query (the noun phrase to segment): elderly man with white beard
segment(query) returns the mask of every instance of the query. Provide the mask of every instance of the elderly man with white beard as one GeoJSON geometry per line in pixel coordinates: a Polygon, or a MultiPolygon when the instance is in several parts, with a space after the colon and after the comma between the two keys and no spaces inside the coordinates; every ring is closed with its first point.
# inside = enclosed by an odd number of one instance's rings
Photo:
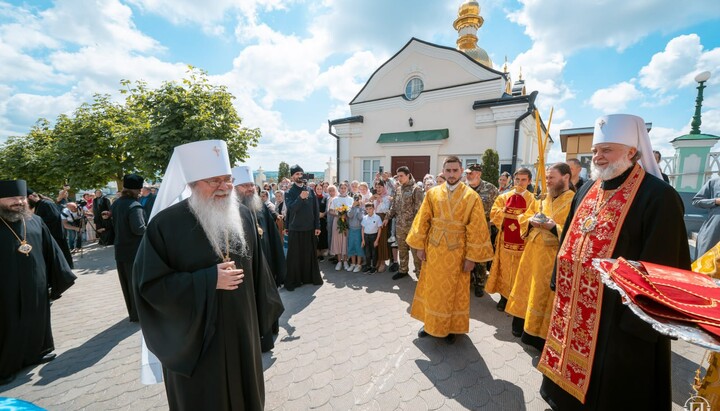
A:
{"type": "Polygon", "coordinates": [[[616,114],[601,117],[596,121],[593,138],[592,180],[585,183],[574,197],[562,233],[555,271],[551,281],[556,291],[545,346],[537,368],[544,374],[540,394],[554,410],[671,410],[670,341],[636,316],[621,300],[619,293],[604,286],[592,263],[594,258],[626,258],[685,269],[691,267],[681,199],[672,187],[660,179],[660,171],[655,161],[644,121],[636,116],[616,114]]]}
{"type": "Polygon", "coordinates": [[[259,335],[267,330],[283,309],[272,280],[262,264],[260,247],[254,234],[254,220],[248,208],[241,208],[234,192],[226,144],[218,139],[190,143],[176,147],[166,173],[145,235],[138,251],[133,272],[138,314],[147,347],[161,362],[170,410],[239,410],[259,410],[264,408],[264,384],[259,335]]]}
{"type": "MultiPolygon", "coordinates": [[[[277,214],[273,212],[262,201],[256,190],[249,166],[239,166],[232,169],[233,183],[242,208],[250,209],[255,220],[255,233],[261,246],[262,253],[264,257],[263,261],[272,274],[276,285],[280,285],[284,280],[286,272],[286,264],[282,241],[276,224],[277,214]]],[[[267,352],[274,348],[273,335],[278,333],[279,329],[278,319],[276,317],[272,327],[272,331],[261,335],[261,346],[262,352],[267,352]]]]}

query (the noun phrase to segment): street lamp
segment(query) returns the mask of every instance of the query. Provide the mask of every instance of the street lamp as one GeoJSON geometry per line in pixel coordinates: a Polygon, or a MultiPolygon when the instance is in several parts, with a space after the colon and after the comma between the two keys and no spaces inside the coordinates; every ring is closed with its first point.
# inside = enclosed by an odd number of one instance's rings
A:
{"type": "Polygon", "coordinates": [[[704,71],[695,76],[695,81],[699,83],[697,88],[698,92],[696,100],[696,104],[695,113],[692,120],[691,124],[692,130],[691,128],[690,134],[701,134],[700,130],[701,120],[701,107],[703,99],[703,91],[705,87],[705,82],[710,78],[711,74],[709,71],[704,71]]]}

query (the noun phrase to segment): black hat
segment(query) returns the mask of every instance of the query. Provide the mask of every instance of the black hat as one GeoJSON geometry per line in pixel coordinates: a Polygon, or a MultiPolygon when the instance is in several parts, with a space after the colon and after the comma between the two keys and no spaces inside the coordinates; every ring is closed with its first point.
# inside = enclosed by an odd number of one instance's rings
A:
{"type": "Polygon", "coordinates": [[[477,163],[473,163],[473,164],[468,165],[465,171],[467,174],[467,172],[478,171],[482,172],[482,165],[477,163]]]}
{"type": "Polygon", "coordinates": [[[123,189],[141,189],[143,186],[144,179],[140,176],[136,174],[128,174],[123,177],[123,189]]]}
{"type": "Polygon", "coordinates": [[[35,191],[29,187],[27,187],[27,196],[29,196],[35,193],[35,191]]]}
{"type": "Polygon", "coordinates": [[[291,176],[298,172],[303,172],[304,174],[304,171],[300,165],[296,164],[290,167],[290,174],[291,176]]]}
{"type": "Polygon", "coordinates": [[[25,180],[20,179],[16,180],[0,180],[0,198],[23,196],[23,197],[27,195],[27,185],[25,180]]]}

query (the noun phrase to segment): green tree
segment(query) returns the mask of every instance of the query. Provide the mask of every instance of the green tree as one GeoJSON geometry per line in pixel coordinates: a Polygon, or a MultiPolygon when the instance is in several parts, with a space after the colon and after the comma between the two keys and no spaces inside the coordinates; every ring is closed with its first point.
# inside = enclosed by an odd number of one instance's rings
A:
{"type": "Polygon", "coordinates": [[[56,138],[55,150],[59,155],[53,165],[55,169],[64,171],[65,178],[74,187],[93,188],[104,187],[108,181],[115,181],[118,188],[122,188],[122,179],[124,174],[135,171],[134,157],[130,151],[129,144],[138,129],[138,117],[134,116],[123,104],[113,103],[110,95],[95,95],[93,102],[83,104],[73,113],[73,117],[61,116],[57,120],[54,131],[56,138]]]}
{"type": "Polygon", "coordinates": [[[283,178],[289,178],[290,176],[289,168],[289,164],[283,161],[282,160],[279,164],[278,169],[278,181],[282,181],[283,178]]]}
{"type": "Polygon", "coordinates": [[[499,174],[499,156],[498,152],[492,149],[488,149],[483,153],[482,160],[482,179],[493,184],[497,186],[498,182],[499,174]]]}
{"type": "Polygon", "coordinates": [[[0,175],[8,179],[23,179],[27,181],[29,186],[37,191],[52,197],[57,193],[65,178],[53,165],[56,157],[54,149],[56,137],[48,119],[39,119],[27,135],[9,137],[5,143],[0,146],[0,175]]]}
{"type": "Polygon", "coordinates": [[[159,179],[167,166],[175,146],[195,141],[213,139],[226,140],[231,164],[247,159],[249,149],[256,146],[261,135],[259,129],[249,129],[241,126],[242,121],[232,104],[233,97],[224,86],[211,85],[205,71],[189,66],[187,77],[180,82],[165,82],[157,89],[148,89],[146,82],[138,81],[133,86],[127,81],[122,82],[126,89],[122,91],[128,95],[127,106],[132,113],[138,113],[143,124],[139,124],[137,135],[129,144],[138,171],[149,180],[159,179]]]}

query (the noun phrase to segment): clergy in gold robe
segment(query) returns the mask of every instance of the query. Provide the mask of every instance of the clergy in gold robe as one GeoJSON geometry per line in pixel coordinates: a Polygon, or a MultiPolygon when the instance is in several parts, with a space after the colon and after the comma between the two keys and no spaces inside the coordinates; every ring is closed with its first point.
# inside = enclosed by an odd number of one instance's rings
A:
{"type": "Polygon", "coordinates": [[[495,253],[489,277],[486,286],[486,293],[500,293],[501,297],[497,305],[499,311],[505,311],[507,299],[512,289],[519,262],[525,246],[523,235],[526,231],[528,218],[525,213],[533,204],[535,200],[533,194],[526,189],[532,178],[532,172],[526,168],[520,168],[515,172],[514,177],[515,186],[512,190],[497,197],[490,212],[490,220],[497,228],[499,232],[496,239],[495,253]]]}
{"type": "Polygon", "coordinates": [[[451,345],[455,340],[455,334],[463,334],[469,332],[470,282],[470,272],[476,263],[486,262],[492,259],[493,252],[482,201],[475,191],[460,181],[462,170],[460,159],[451,155],[443,163],[443,172],[446,182],[429,190],[415,218],[406,240],[408,245],[417,251],[417,255],[422,262],[421,274],[416,289],[410,315],[425,324],[418,333],[419,337],[431,336],[445,338],[451,345]]]}
{"type": "Polygon", "coordinates": [[[545,223],[530,219],[528,233],[525,242],[525,249],[520,260],[513,287],[505,311],[513,316],[513,335],[521,337],[523,342],[542,350],[549,325],[554,295],[550,287],[550,281],[555,260],[559,246],[559,239],[575,193],[570,188],[571,168],[565,163],[557,163],[549,167],[546,176],[546,185],[548,192],[542,202],[535,201],[525,214],[530,218],[541,211],[548,219],[545,223]]]}
{"type": "MultiPolygon", "coordinates": [[[[705,366],[705,374],[700,378],[701,369],[704,364],[701,363],[696,375],[693,387],[696,391],[697,395],[701,397],[709,403],[711,409],[720,409],[720,353],[707,351],[705,357],[707,363],[705,366]]],[[[692,271],[708,275],[714,278],[720,278],[720,242],[713,247],[694,262],[692,264],[692,271]]]]}

